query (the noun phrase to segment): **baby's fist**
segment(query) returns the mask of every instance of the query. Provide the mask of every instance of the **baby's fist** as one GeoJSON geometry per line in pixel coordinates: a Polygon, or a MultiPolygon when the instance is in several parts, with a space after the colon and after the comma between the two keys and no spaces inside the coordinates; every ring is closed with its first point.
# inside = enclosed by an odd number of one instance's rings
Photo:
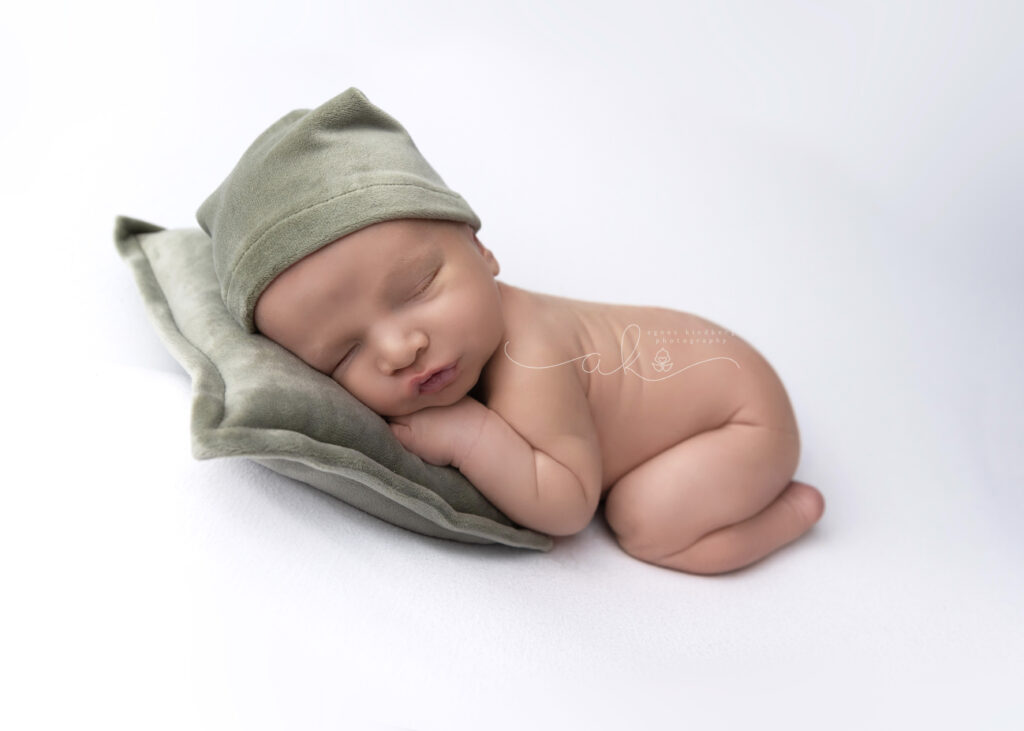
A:
{"type": "Polygon", "coordinates": [[[428,463],[441,466],[460,463],[461,459],[475,441],[487,417],[487,407],[467,395],[455,404],[449,406],[429,407],[408,415],[389,417],[389,429],[408,451],[412,452],[428,463]]]}

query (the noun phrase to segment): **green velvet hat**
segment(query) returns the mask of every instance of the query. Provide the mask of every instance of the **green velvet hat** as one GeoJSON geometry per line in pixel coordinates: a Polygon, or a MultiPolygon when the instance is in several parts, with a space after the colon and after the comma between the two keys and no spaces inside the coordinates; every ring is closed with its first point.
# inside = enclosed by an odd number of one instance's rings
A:
{"type": "Polygon", "coordinates": [[[220,186],[203,202],[196,214],[200,226],[211,237],[214,265],[224,303],[234,319],[248,332],[256,332],[253,316],[256,300],[273,279],[289,266],[339,238],[374,223],[405,218],[424,218],[466,222],[478,231],[481,222],[461,196],[449,189],[420,153],[402,124],[374,105],[357,88],[351,88],[313,110],[294,110],[277,121],[255,140],[220,186]]]}

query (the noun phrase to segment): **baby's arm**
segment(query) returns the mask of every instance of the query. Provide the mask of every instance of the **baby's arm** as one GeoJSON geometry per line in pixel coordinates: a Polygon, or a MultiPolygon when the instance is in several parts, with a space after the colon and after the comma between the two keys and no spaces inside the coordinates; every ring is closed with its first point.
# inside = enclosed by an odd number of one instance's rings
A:
{"type": "Polygon", "coordinates": [[[585,528],[596,510],[600,488],[600,480],[586,479],[587,469],[578,465],[587,461],[586,444],[567,435],[557,449],[549,453],[534,447],[499,414],[489,409],[478,436],[462,458],[453,463],[493,504],[518,524],[551,535],[571,535],[585,528]]]}
{"type": "Polygon", "coordinates": [[[596,512],[601,492],[601,455],[586,393],[570,366],[541,372],[513,370],[500,393],[490,395],[489,407],[468,396],[450,406],[433,406],[408,416],[391,418],[391,430],[406,448],[433,465],[454,465],[502,512],[520,525],[553,535],[568,535],[584,529],[596,512]]]}
{"type": "Polygon", "coordinates": [[[451,406],[430,407],[406,416],[391,418],[391,430],[406,448],[432,464],[455,466],[500,510],[518,524],[551,535],[569,535],[585,528],[596,509],[600,489],[599,460],[589,459],[585,442],[565,434],[557,448],[546,452],[535,448],[500,415],[468,396],[451,406]]]}
{"type": "Polygon", "coordinates": [[[571,368],[549,370],[540,376],[523,374],[512,387],[504,390],[507,397],[491,396],[491,409],[468,397],[449,407],[428,408],[397,420],[396,435],[409,450],[435,464],[453,464],[503,513],[520,525],[551,535],[571,535],[587,526],[597,508],[600,497],[601,477],[600,452],[585,393],[571,368]]]}

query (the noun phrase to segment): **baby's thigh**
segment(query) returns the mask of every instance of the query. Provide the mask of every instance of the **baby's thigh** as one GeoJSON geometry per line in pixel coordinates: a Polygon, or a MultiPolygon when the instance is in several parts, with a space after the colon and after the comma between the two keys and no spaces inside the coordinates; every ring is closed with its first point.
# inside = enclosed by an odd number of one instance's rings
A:
{"type": "Polygon", "coordinates": [[[621,477],[609,491],[605,504],[605,518],[623,547],[635,555],[655,557],[684,549],[711,531],[748,519],[767,507],[787,486],[796,469],[800,451],[798,434],[785,430],[731,419],[728,424],[692,436],[654,456],[621,477]]]}

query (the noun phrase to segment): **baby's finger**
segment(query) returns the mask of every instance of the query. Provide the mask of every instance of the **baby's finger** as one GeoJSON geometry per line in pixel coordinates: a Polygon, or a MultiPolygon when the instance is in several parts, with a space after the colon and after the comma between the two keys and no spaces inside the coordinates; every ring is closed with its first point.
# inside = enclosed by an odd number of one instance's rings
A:
{"type": "Polygon", "coordinates": [[[388,423],[388,427],[392,434],[402,442],[405,443],[403,437],[408,435],[410,431],[409,427],[403,424],[395,423],[388,423]]]}

